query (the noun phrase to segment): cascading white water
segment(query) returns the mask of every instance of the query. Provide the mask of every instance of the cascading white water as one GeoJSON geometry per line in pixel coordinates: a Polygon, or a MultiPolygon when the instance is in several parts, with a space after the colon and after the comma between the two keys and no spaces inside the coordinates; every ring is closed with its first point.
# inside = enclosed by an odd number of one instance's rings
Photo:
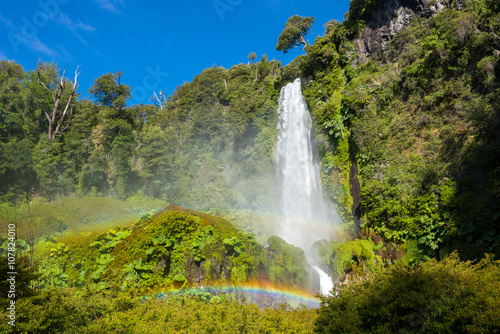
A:
{"type": "Polygon", "coordinates": [[[313,269],[318,273],[320,281],[320,293],[326,295],[332,290],[333,286],[333,282],[330,276],[318,267],[316,266],[312,266],[313,269]]]}
{"type": "MultiPolygon", "coordinates": [[[[311,246],[317,240],[330,238],[333,219],[332,211],[323,196],[319,173],[319,163],[313,139],[312,120],[304,96],[302,95],[300,78],[291,83],[281,89],[278,112],[278,133],[276,149],[277,170],[279,199],[278,206],[280,219],[277,234],[289,243],[302,248],[305,252],[307,257],[311,257],[311,246]]],[[[320,285],[330,289],[333,284],[330,277],[322,271],[323,275],[318,272],[320,276],[320,285]]]]}

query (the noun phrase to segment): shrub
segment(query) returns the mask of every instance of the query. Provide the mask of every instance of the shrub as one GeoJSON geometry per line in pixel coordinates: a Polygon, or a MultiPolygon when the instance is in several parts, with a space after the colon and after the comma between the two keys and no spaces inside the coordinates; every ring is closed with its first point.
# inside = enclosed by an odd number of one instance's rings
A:
{"type": "Polygon", "coordinates": [[[323,297],[314,329],[315,333],[480,333],[500,333],[500,316],[498,312],[500,305],[500,285],[497,280],[500,275],[500,261],[494,261],[490,255],[475,265],[470,262],[460,262],[457,254],[453,253],[450,257],[440,262],[428,261],[411,270],[403,266],[395,266],[381,272],[364,281],[336,287],[332,295],[323,297]]]}

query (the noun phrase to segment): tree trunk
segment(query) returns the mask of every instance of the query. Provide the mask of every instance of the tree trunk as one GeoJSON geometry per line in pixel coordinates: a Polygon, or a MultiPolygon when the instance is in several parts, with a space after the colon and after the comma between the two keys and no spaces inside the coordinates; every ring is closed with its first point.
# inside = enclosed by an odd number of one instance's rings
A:
{"type": "Polygon", "coordinates": [[[158,96],[155,91],[153,92],[155,100],[154,104],[160,109],[163,109],[164,104],[165,105],[167,98],[166,100],[165,95],[160,89],[158,96]]]}
{"type": "Polygon", "coordinates": [[[72,89],[70,95],[66,104],[63,111],[58,120],[57,120],[60,102],[61,102],[61,97],[64,90],[66,82],[64,80],[65,70],[63,73],[56,89],[55,92],[50,89],[42,82],[41,77],[40,71],[38,71],[39,82],[43,88],[50,92],[53,100],[54,106],[52,110],[52,114],[50,116],[45,110],[44,112],[49,124],[48,132],[48,136],[49,140],[53,143],[57,135],[59,134],[61,125],[62,124],[67,113],[70,108],[71,102],[75,94],[78,87],[77,79],[79,74],[78,71],[78,66],[75,72],[75,77],[72,89]]]}
{"type": "Polygon", "coordinates": [[[303,35],[300,35],[301,40],[301,44],[305,45],[303,46],[305,47],[306,46],[306,42],[303,35]]]}

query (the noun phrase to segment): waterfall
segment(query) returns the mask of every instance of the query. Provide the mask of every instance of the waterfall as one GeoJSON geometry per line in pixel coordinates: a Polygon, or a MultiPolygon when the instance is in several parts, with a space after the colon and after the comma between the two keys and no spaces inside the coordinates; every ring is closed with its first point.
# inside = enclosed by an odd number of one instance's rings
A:
{"type": "Polygon", "coordinates": [[[316,266],[312,266],[313,269],[318,273],[320,281],[320,293],[326,295],[332,290],[333,286],[333,282],[330,276],[318,267],[316,266]]]}
{"type": "MultiPolygon", "coordinates": [[[[279,218],[277,234],[287,242],[303,249],[307,257],[311,258],[311,246],[317,240],[330,238],[332,232],[333,212],[323,196],[319,173],[319,162],[313,137],[312,120],[304,96],[302,95],[300,78],[281,89],[278,111],[278,133],[276,151],[278,187],[278,206],[279,218]]],[[[333,283],[328,275],[317,268],[320,279],[320,285],[326,289],[331,289],[333,283]]]]}

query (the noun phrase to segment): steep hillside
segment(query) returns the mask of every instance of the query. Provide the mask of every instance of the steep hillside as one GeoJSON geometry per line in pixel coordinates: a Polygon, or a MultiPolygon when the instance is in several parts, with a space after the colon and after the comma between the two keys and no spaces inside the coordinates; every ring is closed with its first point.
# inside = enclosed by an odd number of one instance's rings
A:
{"type": "Polygon", "coordinates": [[[409,243],[416,256],[444,256],[456,248],[464,258],[474,259],[488,252],[498,253],[500,249],[499,172],[500,151],[499,86],[500,26],[499,7],[494,1],[438,2],[418,2],[354,1],[344,23],[328,22],[325,35],[306,48],[307,55],[300,58],[299,66],[305,79],[304,91],[319,131],[328,135],[320,138],[323,172],[331,194],[344,208],[344,217],[360,225],[366,235],[377,234],[389,243],[409,243]]]}

